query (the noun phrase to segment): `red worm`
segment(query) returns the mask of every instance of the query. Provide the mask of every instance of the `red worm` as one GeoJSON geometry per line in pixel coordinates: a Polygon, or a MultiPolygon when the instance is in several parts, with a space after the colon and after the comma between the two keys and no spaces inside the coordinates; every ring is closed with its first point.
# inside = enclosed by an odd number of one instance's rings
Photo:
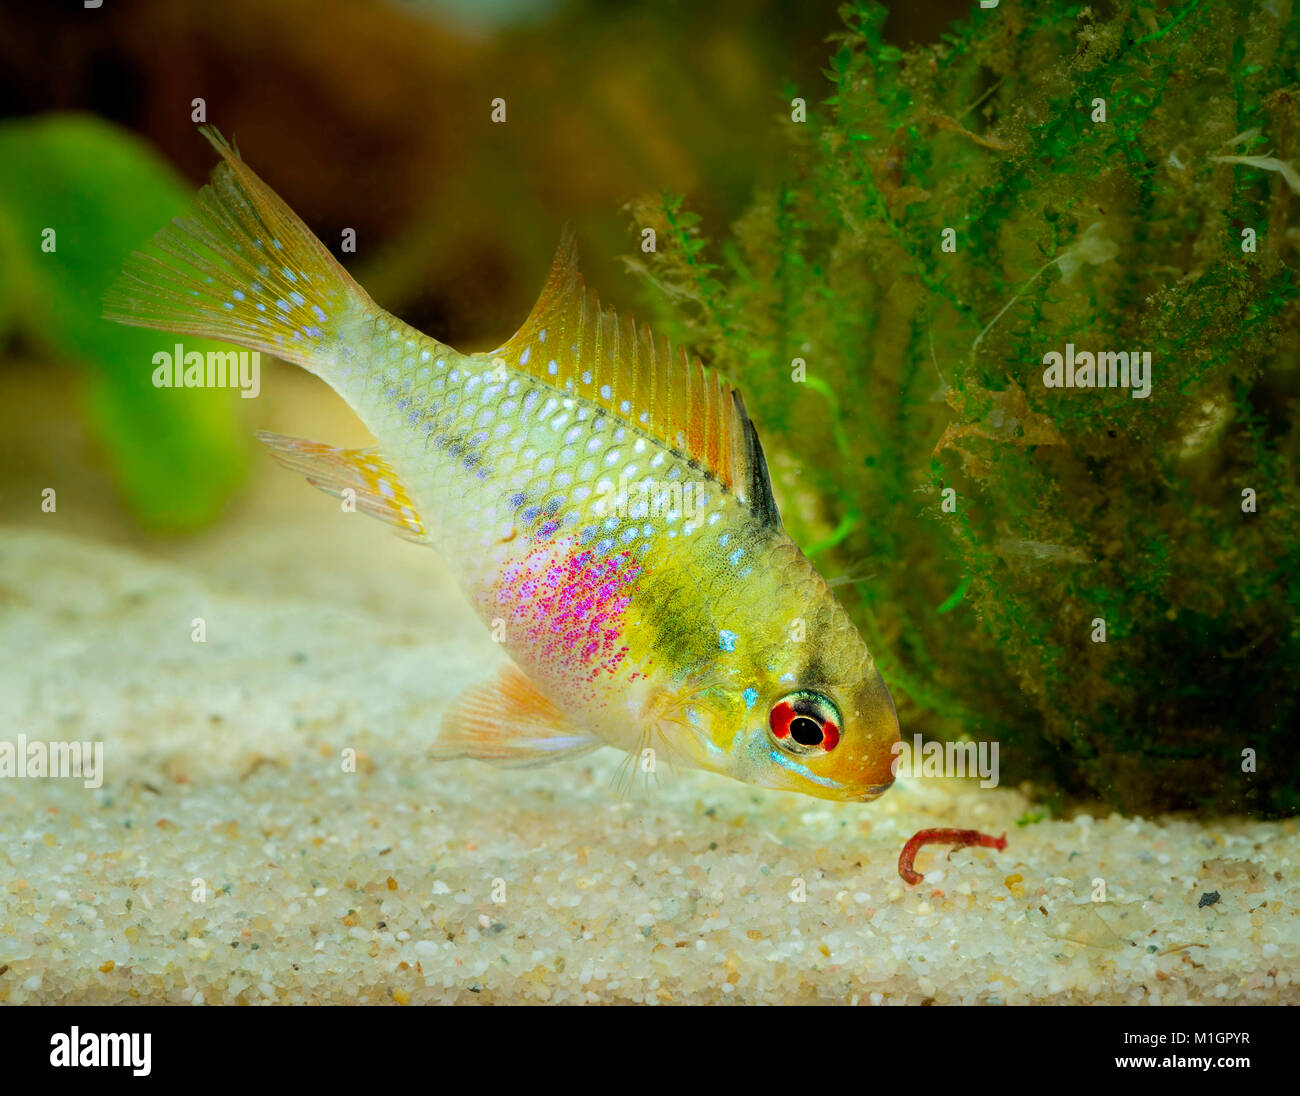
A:
{"type": "Polygon", "coordinates": [[[978,845],[1003,850],[1006,846],[1006,835],[997,838],[972,830],[944,829],[926,829],[918,832],[907,841],[899,857],[898,868],[901,877],[908,883],[914,885],[923,881],[924,876],[913,869],[914,860],[922,845],[933,843],[943,843],[964,846],[978,845]]]}

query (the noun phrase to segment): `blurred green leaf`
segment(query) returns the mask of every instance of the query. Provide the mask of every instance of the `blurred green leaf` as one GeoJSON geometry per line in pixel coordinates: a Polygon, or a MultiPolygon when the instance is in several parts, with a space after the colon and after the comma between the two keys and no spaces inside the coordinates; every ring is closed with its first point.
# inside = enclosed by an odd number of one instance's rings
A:
{"type": "MultiPolygon", "coordinates": [[[[88,116],[64,115],[0,124],[0,334],[19,330],[32,341],[85,366],[84,407],[126,503],[143,526],[163,533],[191,530],[212,521],[243,478],[248,465],[248,446],[239,427],[238,392],[227,390],[154,388],[152,355],[177,343],[173,335],[109,323],[101,318],[101,298],[128,255],[171,218],[184,212],[193,196],[190,187],[143,142],[109,124],[88,116]],[[55,231],[55,251],[42,251],[43,232],[55,231]]],[[[187,337],[186,351],[216,349],[216,345],[187,337]]]]}

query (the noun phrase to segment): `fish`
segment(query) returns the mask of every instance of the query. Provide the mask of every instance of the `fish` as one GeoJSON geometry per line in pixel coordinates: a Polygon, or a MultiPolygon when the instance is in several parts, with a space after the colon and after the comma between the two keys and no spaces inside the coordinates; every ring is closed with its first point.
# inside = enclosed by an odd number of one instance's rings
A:
{"type": "Polygon", "coordinates": [[[871,801],[892,785],[899,728],[895,706],[871,653],[827,583],[783,528],[759,437],[738,389],[697,358],[601,304],[578,271],[575,236],[566,227],[537,303],[515,334],[493,352],[461,353],[377,306],[330,252],[213,127],[202,128],[220,158],[190,213],[159,230],[148,250],[132,253],[104,300],[105,319],[224,341],[294,363],[330,384],[366,425],[376,445],[355,450],[276,434],[259,435],[281,464],[440,554],[508,657],[494,677],[465,689],[448,707],[428,751],[434,760],[475,759],[518,768],[575,758],[605,745],[623,750],[641,772],[697,768],[757,786],[837,801],[871,801]]]}

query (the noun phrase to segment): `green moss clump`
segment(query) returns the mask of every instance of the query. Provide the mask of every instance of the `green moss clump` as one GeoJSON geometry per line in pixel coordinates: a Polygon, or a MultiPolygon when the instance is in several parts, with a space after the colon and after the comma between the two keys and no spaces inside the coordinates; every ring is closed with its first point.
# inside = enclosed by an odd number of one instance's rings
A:
{"type": "Polygon", "coordinates": [[[787,125],[791,151],[784,178],[763,189],[724,245],[712,248],[676,198],[639,210],[670,241],[645,271],[680,318],[676,334],[740,382],[767,445],[788,528],[829,574],[853,578],[842,590],[898,699],[905,733],[998,739],[1004,783],[1031,780],[1061,796],[1102,796],[1124,811],[1189,808],[1281,814],[1299,811],[1300,527],[1297,433],[1300,179],[1300,24],[1289,3],[1126,3],[1116,9],[1033,1],[976,12],[933,47],[900,50],[883,38],[884,9],[871,1],[849,4],[829,62],[830,96],[787,125]],[[1046,388],[1043,356],[1070,343],[1080,351],[1150,351],[1153,387],[1145,400],[1122,388],[1046,388]],[[1243,511],[1243,490],[1255,491],[1257,512],[1243,511]],[[956,512],[943,509],[945,488],[956,489],[956,512]],[[1243,771],[1243,751],[1254,751],[1256,771],[1243,771]]]}

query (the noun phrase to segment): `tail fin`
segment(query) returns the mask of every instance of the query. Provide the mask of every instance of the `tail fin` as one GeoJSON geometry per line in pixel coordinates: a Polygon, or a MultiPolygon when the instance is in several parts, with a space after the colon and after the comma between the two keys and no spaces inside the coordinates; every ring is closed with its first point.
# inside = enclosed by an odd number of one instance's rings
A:
{"type": "Polygon", "coordinates": [[[234,149],[211,127],[202,127],[201,131],[223,157],[189,217],[176,219],[152,239],[160,255],[137,252],[127,259],[123,272],[105,296],[105,318],[121,323],[219,339],[275,355],[318,374],[337,357],[340,332],[348,315],[371,304],[369,297],[285,203],[243,163],[234,149]]]}

